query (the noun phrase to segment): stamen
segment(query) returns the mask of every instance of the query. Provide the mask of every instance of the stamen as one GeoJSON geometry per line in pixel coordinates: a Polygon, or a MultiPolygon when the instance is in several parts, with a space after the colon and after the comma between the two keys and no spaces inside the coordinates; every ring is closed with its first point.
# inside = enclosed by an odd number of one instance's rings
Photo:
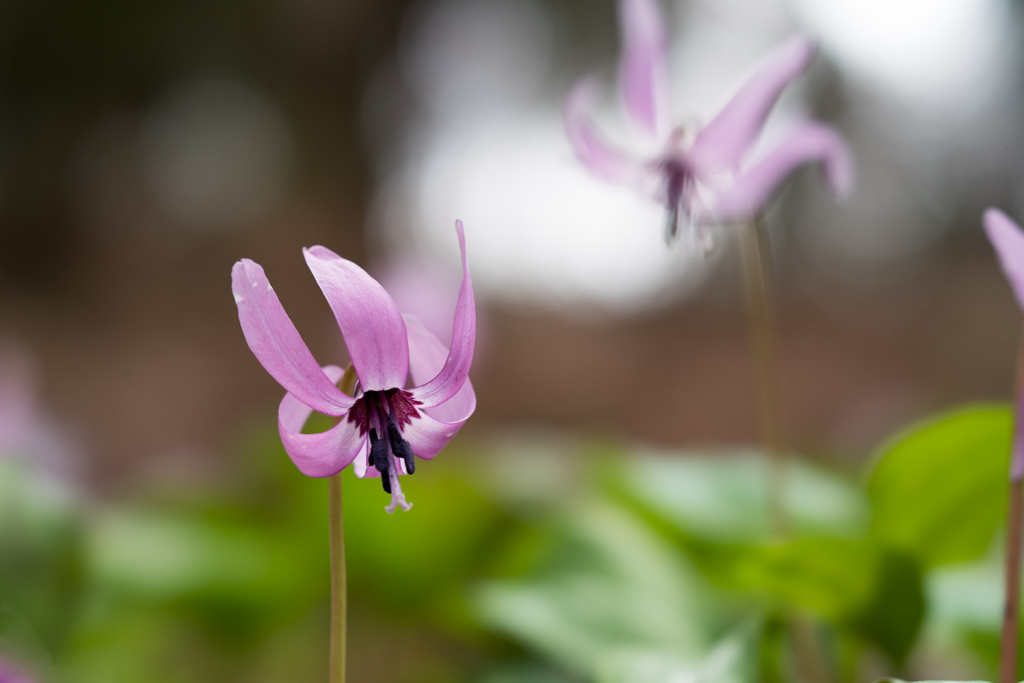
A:
{"type": "Polygon", "coordinates": [[[383,439],[379,438],[375,428],[370,428],[370,440],[371,444],[370,455],[370,464],[382,472],[386,466],[386,445],[383,439]]]}
{"type": "Polygon", "coordinates": [[[400,457],[404,460],[407,470],[412,473],[410,466],[413,456],[409,443],[402,438],[401,433],[393,414],[393,409],[386,394],[372,391],[367,400],[368,421],[376,426],[370,428],[370,436],[371,444],[370,461],[380,474],[384,491],[391,495],[391,503],[384,509],[391,514],[400,506],[404,510],[408,510],[413,506],[404,498],[399,479],[398,464],[394,461],[394,457],[400,457]],[[378,436],[378,427],[382,434],[386,421],[388,434],[386,439],[378,436]]]}
{"type": "Polygon", "coordinates": [[[387,475],[389,460],[390,460],[386,442],[378,437],[375,428],[370,428],[370,435],[371,446],[370,453],[370,464],[374,466],[382,476],[382,482],[385,492],[391,493],[390,486],[387,475]]]}
{"type": "Polygon", "coordinates": [[[406,500],[401,488],[398,475],[395,467],[390,467],[388,473],[388,477],[392,498],[391,503],[384,509],[390,514],[394,513],[399,505],[405,511],[411,510],[412,504],[406,500]]]}
{"type": "Polygon", "coordinates": [[[679,212],[678,205],[668,207],[665,231],[665,239],[666,245],[671,245],[678,233],[679,221],[679,212]]]}
{"type": "Polygon", "coordinates": [[[415,463],[414,456],[409,443],[403,438],[392,413],[387,414],[388,433],[392,451],[395,456],[403,459],[408,474],[414,474],[415,470],[415,463]]]}
{"type": "Polygon", "coordinates": [[[667,244],[671,244],[677,236],[679,227],[680,213],[685,210],[682,205],[687,178],[685,170],[671,163],[666,164],[667,178],[666,196],[668,213],[665,238],[667,244]]]}
{"type": "Polygon", "coordinates": [[[715,251],[717,244],[714,233],[705,226],[697,223],[692,227],[694,245],[702,254],[706,258],[715,251]]]}

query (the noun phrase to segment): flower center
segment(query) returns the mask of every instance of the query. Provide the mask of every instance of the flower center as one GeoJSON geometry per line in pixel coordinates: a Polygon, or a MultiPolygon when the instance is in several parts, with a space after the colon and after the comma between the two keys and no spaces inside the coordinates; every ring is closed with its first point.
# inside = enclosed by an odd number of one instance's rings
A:
{"type": "Polygon", "coordinates": [[[672,243],[679,231],[680,217],[688,226],[692,226],[692,218],[685,199],[687,193],[691,191],[694,180],[692,173],[686,165],[678,159],[668,158],[662,162],[662,171],[664,175],[667,215],[665,237],[667,243],[672,243]]]}
{"type": "Polygon", "coordinates": [[[385,391],[371,391],[364,394],[361,402],[363,410],[352,410],[349,418],[360,423],[360,430],[369,433],[370,447],[368,465],[375,467],[380,474],[384,491],[391,495],[391,502],[385,509],[391,514],[400,506],[407,511],[413,506],[405,499],[399,480],[399,473],[413,474],[415,470],[415,459],[409,443],[402,436],[401,427],[419,415],[414,402],[404,391],[394,389],[385,391]],[[404,472],[399,470],[404,467],[404,472]]]}

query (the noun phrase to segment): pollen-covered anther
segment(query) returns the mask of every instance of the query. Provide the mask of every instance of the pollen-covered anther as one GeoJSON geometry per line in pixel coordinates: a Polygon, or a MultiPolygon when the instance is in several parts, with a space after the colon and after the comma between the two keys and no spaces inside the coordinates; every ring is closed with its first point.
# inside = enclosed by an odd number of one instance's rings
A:
{"type": "Polygon", "coordinates": [[[386,493],[391,493],[390,481],[387,475],[389,467],[389,456],[386,442],[378,436],[375,428],[371,428],[369,432],[371,445],[370,452],[370,464],[376,468],[381,474],[383,488],[386,493]]]}
{"type": "Polygon", "coordinates": [[[415,462],[413,453],[409,443],[403,438],[392,413],[387,414],[388,434],[392,450],[395,456],[401,458],[404,462],[407,474],[414,474],[415,470],[415,462]]]}

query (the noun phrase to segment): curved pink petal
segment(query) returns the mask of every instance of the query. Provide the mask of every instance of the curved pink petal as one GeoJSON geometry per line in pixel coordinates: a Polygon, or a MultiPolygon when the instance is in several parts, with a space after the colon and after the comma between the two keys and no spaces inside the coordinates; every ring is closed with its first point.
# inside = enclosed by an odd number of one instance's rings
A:
{"type": "Polygon", "coordinates": [[[1020,306],[1024,309],[1024,236],[1019,225],[997,208],[989,208],[983,216],[983,224],[989,239],[996,251],[1002,267],[1020,306]]]}
{"type": "Polygon", "coordinates": [[[408,372],[408,347],[405,326],[395,302],[379,283],[358,266],[322,246],[315,246],[304,250],[306,261],[332,309],[343,335],[351,360],[364,391],[372,391],[404,387],[408,372]]]}
{"type": "Polygon", "coordinates": [[[666,40],[663,20],[655,0],[623,0],[619,3],[623,46],[620,68],[620,85],[626,110],[633,120],[653,136],[661,136],[665,131],[669,106],[668,102],[666,40]]]}
{"type": "Polygon", "coordinates": [[[420,417],[414,419],[402,428],[402,437],[408,441],[413,452],[418,457],[428,460],[433,459],[447,444],[456,434],[468,418],[469,414],[459,420],[449,422],[437,419],[422,411],[420,417]]]}
{"type": "Polygon", "coordinates": [[[564,117],[568,139],[576,158],[598,176],[609,182],[628,185],[637,185],[642,176],[642,166],[638,164],[629,156],[607,143],[594,127],[590,115],[591,105],[594,99],[595,85],[590,79],[584,79],[574,85],[566,99],[564,110],[564,117]]]}
{"type": "Polygon", "coordinates": [[[705,173],[735,169],[758,136],[770,111],[786,86],[806,69],[815,54],[815,47],[808,39],[801,37],[791,41],[778,51],[775,56],[749,79],[716,117],[699,133],[687,155],[690,160],[699,171],[705,173]]]}
{"type": "Polygon", "coordinates": [[[719,221],[727,221],[749,217],[762,208],[775,190],[790,173],[805,163],[820,162],[826,183],[834,194],[843,195],[850,191],[852,183],[852,164],[849,152],[841,137],[831,128],[821,124],[807,123],[796,130],[770,154],[736,179],[732,185],[716,192],[709,205],[710,218],[719,221]]]}
{"type": "Polygon", "coordinates": [[[357,477],[361,479],[368,476],[373,477],[379,477],[380,475],[376,468],[369,464],[369,447],[362,449],[358,455],[353,459],[352,463],[353,471],[357,477]]]}
{"type": "MultiPolygon", "coordinates": [[[[297,399],[293,394],[288,393],[282,401],[279,407],[279,420],[283,421],[294,431],[301,431],[314,409],[297,399]]],[[[343,375],[345,370],[336,365],[322,366],[322,372],[332,384],[336,385],[343,375]]]]}
{"type": "MultiPolygon", "coordinates": [[[[289,393],[281,401],[278,418],[280,435],[286,451],[296,466],[303,474],[313,477],[328,477],[340,471],[366,450],[366,435],[359,433],[358,427],[343,416],[337,425],[324,432],[304,435],[301,431],[313,410],[289,393]]],[[[324,366],[323,373],[333,382],[340,380],[344,372],[339,366],[324,366]]]]}
{"type": "MultiPolygon", "coordinates": [[[[466,254],[464,230],[461,220],[456,220],[456,228],[460,246],[463,270],[463,276],[456,307],[452,338],[452,346],[439,373],[424,384],[415,386],[410,392],[415,400],[425,409],[429,409],[451,400],[459,391],[467,379],[473,356],[476,331],[476,318],[474,294],[466,254]]],[[[406,359],[410,356],[407,350],[406,359]]]]}
{"type": "Polygon", "coordinates": [[[243,333],[251,350],[270,375],[301,402],[321,413],[336,416],[346,413],[355,401],[339,390],[320,368],[281,305],[261,266],[246,258],[234,263],[232,270],[232,288],[243,333]]]}
{"type": "MultiPolygon", "coordinates": [[[[404,314],[409,337],[410,355],[410,374],[414,384],[436,376],[444,366],[449,352],[448,348],[415,316],[404,314]]],[[[430,417],[447,423],[464,422],[475,410],[476,396],[468,376],[462,386],[454,396],[439,405],[423,409],[430,417]]]]}

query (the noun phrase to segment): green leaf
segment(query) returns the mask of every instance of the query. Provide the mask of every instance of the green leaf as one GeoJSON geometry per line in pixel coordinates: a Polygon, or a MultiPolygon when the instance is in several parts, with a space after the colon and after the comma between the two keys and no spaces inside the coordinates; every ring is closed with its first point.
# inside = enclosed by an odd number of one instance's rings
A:
{"type": "Polygon", "coordinates": [[[708,594],[697,575],[671,546],[644,526],[639,520],[605,501],[593,501],[576,507],[551,532],[550,552],[536,571],[522,579],[486,582],[477,589],[474,602],[478,615],[487,625],[510,636],[579,675],[603,681],[632,681],[639,670],[652,682],[681,669],[692,672],[707,647],[708,594]]]}
{"type": "MultiPolygon", "coordinates": [[[[24,624],[24,630],[45,649],[58,649],[66,639],[84,591],[82,535],[82,514],[73,495],[58,483],[14,459],[5,459],[0,452],[0,615],[9,612],[24,624]]],[[[6,639],[0,632],[0,645],[6,639]]]]}
{"type": "Polygon", "coordinates": [[[752,593],[781,604],[799,607],[834,621],[850,617],[858,612],[870,599],[876,578],[879,556],[878,549],[864,541],[824,538],[802,538],[782,542],[751,545],[725,545],[706,542],[691,542],[690,546],[692,554],[706,574],[724,587],[744,593],[752,593]]]}
{"type": "Polygon", "coordinates": [[[762,457],[739,454],[702,458],[641,458],[622,470],[611,486],[647,514],[652,524],[683,547],[709,579],[727,589],[759,598],[769,604],[806,610],[877,645],[896,662],[902,662],[918,634],[924,613],[922,578],[916,560],[883,545],[867,533],[870,513],[867,500],[854,484],[831,472],[793,460],[787,465],[785,481],[786,505],[795,534],[784,540],[775,539],[769,523],[766,483],[768,462],[762,457]]]}
{"type": "Polygon", "coordinates": [[[686,662],[665,653],[620,651],[602,660],[601,670],[597,678],[598,683],[674,683],[680,681],[692,681],[696,683],[754,683],[759,680],[758,659],[762,627],[760,620],[748,620],[716,642],[713,648],[696,664],[686,662]]]}
{"type": "Polygon", "coordinates": [[[873,507],[872,532],[880,541],[917,559],[925,567],[980,558],[988,548],[1005,515],[1012,418],[1010,408],[1003,406],[982,406],[958,410],[913,427],[883,449],[868,482],[868,492],[873,507]]]}
{"type": "MultiPolygon", "coordinates": [[[[658,454],[642,452],[613,468],[606,478],[613,490],[689,534],[721,542],[763,541],[773,535],[768,499],[769,461],[760,454],[747,451],[706,454],[658,454]]],[[[794,532],[822,535],[859,535],[867,528],[869,513],[867,501],[855,483],[825,469],[791,458],[786,461],[783,474],[785,507],[794,532]]]]}
{"type": "Polygon", "coordinates": [[[918,564],[912,559],[900,553],[885,549],[879,554],[873,590],[869,599],[849,620],[853,628],[864,637],[877,645],[899,666],[904,663],[920,631],[926,612],[926,603],[922,572],[918,564]]]}
{"type": "Polygon", "coordinates": [[[758,662],[764,625],[761,620],[751,620],[734,629],[725,637],[716,643],[715,647],[705,659],[697,672],[696,683],[753,683],[759,680],[758,662]]]}
{"type": "Polygon", "coordinates": [[[835,624],[846,628],[878,646],[895,662],[903,662],[922,624],[925,607],[921,574],[915,562],[868,539],[802,537],[779,542],[728,545],[690,539],[683,542],[706,575],[725,588],[757,597],[772,604],[805,610],[835,624]]]}
{"type": "Polygon", "coordinates": [[[501,525],[506,522],[497,507],[478,492],[449,458],[424,465],[415,475],[402,477],[402,486],[413,508],[407,512],[388,515],[384,509],[390,498],[383,490],[379,479],[357,479],[349,468],[344,475],[344,507],[346,554],[351,591],[373,596],[380,606],[388,606],[405,615],[412,608],[422,608],[437,600],[446,589],[462,594],[461,583],[486,561],[485,550],[502,535],[501,525]]]}

